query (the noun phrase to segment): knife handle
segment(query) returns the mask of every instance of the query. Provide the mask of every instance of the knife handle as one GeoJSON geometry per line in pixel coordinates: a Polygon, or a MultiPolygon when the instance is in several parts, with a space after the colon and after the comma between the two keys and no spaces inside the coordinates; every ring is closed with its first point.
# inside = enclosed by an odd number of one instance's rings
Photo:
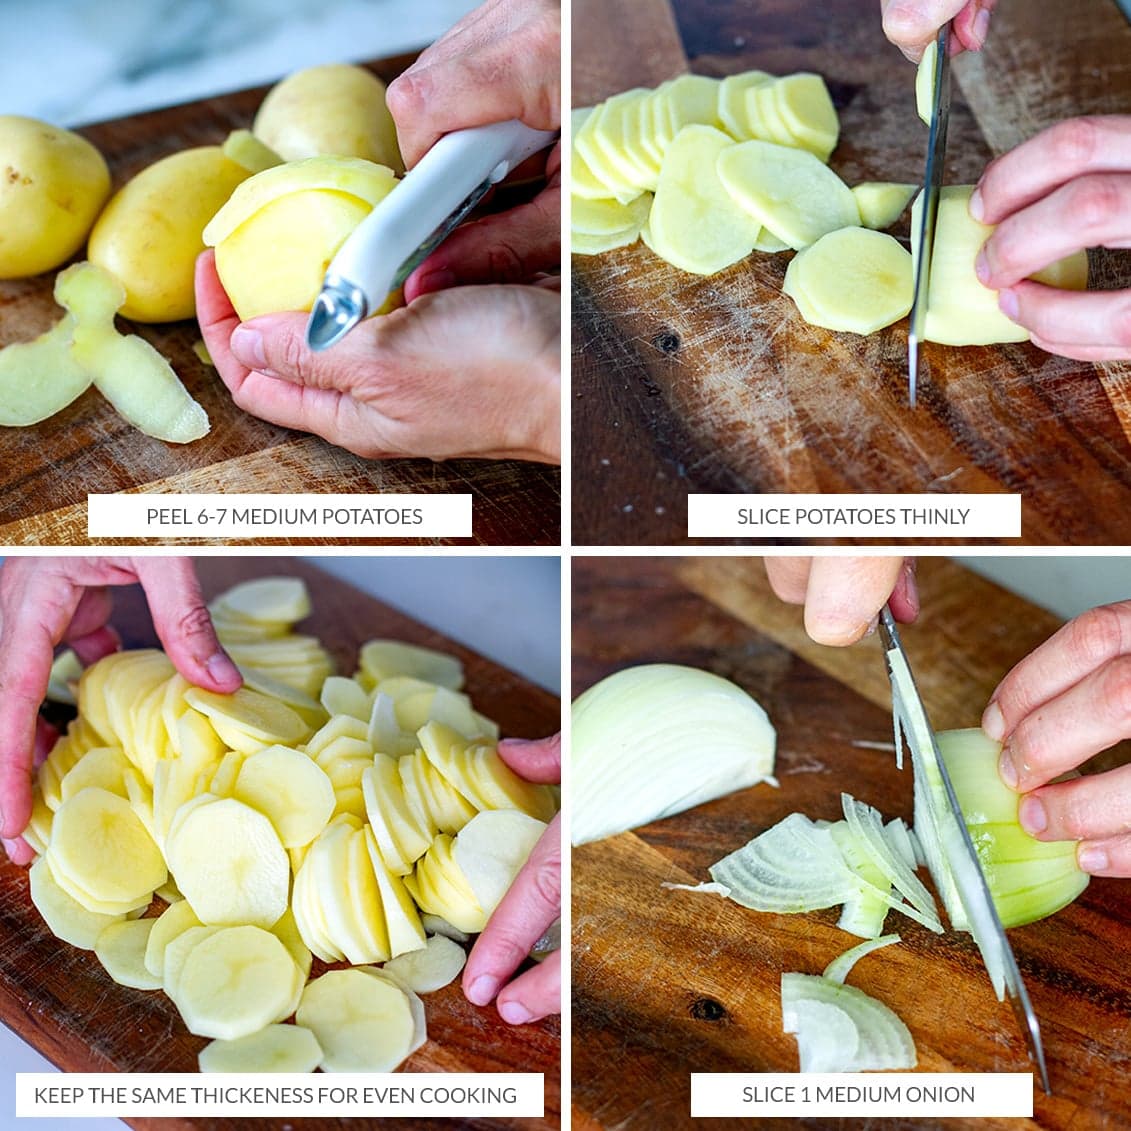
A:
{"type": "Polygon", "coordinates": [[[498,183],[525,159],[554,143],[557,133],[532,129],[516,119],[458,131],[444,135],[346,240],[327,271],[361,287],[373,309],[384,301],[397,270],[474,191],[486,182],[498,183]]]}

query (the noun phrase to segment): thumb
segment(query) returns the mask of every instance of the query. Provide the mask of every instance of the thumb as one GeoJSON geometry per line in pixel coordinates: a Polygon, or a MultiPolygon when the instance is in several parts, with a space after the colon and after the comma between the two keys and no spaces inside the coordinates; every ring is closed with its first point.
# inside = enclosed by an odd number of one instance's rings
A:
{"type": "Polygon", "coordinates": [[[507,739],[499,743],[498,752],[503,761],[519,776],[530,782],[555,784],[561,781],[561,738],[560,733],[548,738],[539,740],[507,739]]]}

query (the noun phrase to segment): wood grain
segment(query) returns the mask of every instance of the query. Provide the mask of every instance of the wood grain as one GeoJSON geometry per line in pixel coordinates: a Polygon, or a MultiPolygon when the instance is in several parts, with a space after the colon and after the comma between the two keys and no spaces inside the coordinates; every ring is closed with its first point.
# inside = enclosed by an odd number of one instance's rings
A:
{"type": "MultiPolygon", "coordinates": [[[[784,917],[751,912],[713,896],[661,889],[661,883],[705,880],[707,866],[793,811],[836,820],[841,788],[892,815],[911,817],[910,774],[895,771],[891,753],[891,720],[879,652],[870,644],[845,650],[819,649],[803,641],[798,610],[784,607],[767,593],[758,561],[579,558],[574,561],[574,695],[613,670],[639,662],[668,661],[703,667],[735,680],[763,703],[778,731],[777,790],[764,784],[621,836],[574,850],[572,867],[573,949],[572,1049],[574,1126],[631,1131],[690,1127],[688,1076],[693,1071],[796,1072],[796,1044],[780,1032],[779,975],[784,969],[815,973],[854,941],[835,927],[836,911],[784,917]]],[[[1095,879],[1080,901],[1051,919],[1009,932],[1041,1024],[1055,1095],[1036,1094],[1032,1121],[884,1119],[894,1128],[1027,1126],[1052,1131],[1123,1128],[1131,1121],[1131,994],[1123,957],[1131,940],[1131,884],[1095,879]]],[[[885,926],[903,936],[901,944],[861,963],[851,981],[893,1007],[913,1032],[922,1071],[1029,1071],[1027,1057],[1010,1008],[997,1002],[968,935],[935,935],[895,914],[885,926]]],[[[919,562],[924,614],[904,635],[930,714],[970,726],[1000,676],[1055,629],[1055,619],[943,559],[919,562]]],[[[809,1119],[781,1124],[854,1129],[860,1121],[809,1119]]],[[[711,1120],[722,1128],[771,1125],[769,1120],[711,1120]]]]}
{"type": "MultiPolygon", "coordinates": [[[[14,545],[87,544],[86,495],[124,491],[227,493],[269,491],[472,493],[474,534],[468,539],[424,540],[398,537],[395,544],[555,545],[560,543],[560,476],[557,469],[514,461],[365,460],[319,439],[271,425],[235,408],[223,383],[191,350],[201,336],[195,321],[150,326],[119,320],[124,332],[137,332],[160,350],[208,413],[213,428],[207,437],[190,445],[166,445],[129,427],[93,389],[51,419],[27,428],[0,429],[0,542],[14,545]]],[[[116,188],[153,161],[188,147],[221,142],[232,129],[249,127],[266,87],[97,124],[81,131],[102,151],[110,165],[116,188]]],[[[60,314],[52,299],[53,274],[26,280],[0,281],[0,344],[32,338],[50,326],[60,314]]],[[[388,82],[411,62],[411,55],[373,62],[372,69],[388,82]]],[[[245,544],[291,544],[302,539],[244,540],[245,544]]],[[[380,544],[380,538],[339,540],[355,544],[380,544]]],[[[197,538],[179,544],[208,544],[225,540],[197,538]]],[[[151,539],[149,544],[168,544],[168,539],[151,539]]]]}
{"type": "MultiPolygon", "coordinates": [[[[114,985],[93,955],[56,941],[30,902],[25,870],[4,862],[0,867],[0,1020],[66,1071],[196,1072],[196,1056],[207,1041],[189,1035],[168,998],[159,992],[145,993],[114,985]]],[[[320,636],[345,674],[354,670],[358,645],[372,636],[391,636],[456,653],[465,662],[467,689],[478,707],[499,721],[505,734],[537,738],[558,729],[560,713],[557,698],[301,560],[202,558],[197,564],[206,597],[250,576],[297,574],[310,582],[316,609],[303,628],[320,636]]],[[[545,1120],[414,1119],[411,1124],[434,1131],[455,1126],[469,1129],[558,1127],[560,1109],[560,1025],[557,1018],[525,1026],[507,1026],[491,1008],[473,1008],[453,984],[427,998],[429,1040],[406,1064],[405,1072],[460,1071],[530,1071],[546,1073],[546,1116],[545,1120]]],[[[153,646],[156,641],[141,592],[135,588],[115,591],[115,623],[127,647],[153,646]]],[[[277,1129],[278,1120],[230,1118],[137,1119],[127,1122],[143,1131],[225,1131],[277,1129]]],[[[404,1126],[402,1120],[344,1118],[287,1120],[288,1124],[323,1131],[404,1126]]],[[[325,968],[316,961],[315,975],[325,968]]]]}
{"type": "MultiPolygon", "coordinates": [[[[780,289],[789,255],[757,255],[705,280],[670,268],[640,244],[604,255],[573,257],[574,542],[578,544],[678,544],[686,542],[686,495],[690,492],[1022,492],[1024,542],[1035,544],[1124,544],[1131,540],[1128,368],[1117,365],[1096,367],[1046,355],[1030,345],[954,349],[930,344],[925,351],[926,378],[917,412],[906,407],[905,322],[865,339],[807,326],[780,289]]],[[[831,166],[847,180],[921,180],[926,139],[911,100],[912,72],[881,36],[873,0],[821,5],[673,0],[680,41],[661,17],[659,0],[643,5],[666,36],[664,51],[656,50],[654,30],[638,57],[618,32],[635,0],[577,0],[574,25],[585,28],[586,56],[574,69],[574,101],[578,106],[635,84],[653,85],[671,76],[679,49],[694,72],[719,76],[755,67],[778,73],[809,69],[825,76],[841,119],[841,140],[831,166]]],[[[1019,130],[1068,115],[1131,107],[1131,30],[1109,0],[1085,0],[1071,8],[1043,0],[1013,9],[995,28],[987,60],[958,65],[949,137],[947,181],[970,183],[1019,130]]],[[[1128,284],[1127,261],[1104,255],[1093,264],[1097,285],[1128,284]]]]}

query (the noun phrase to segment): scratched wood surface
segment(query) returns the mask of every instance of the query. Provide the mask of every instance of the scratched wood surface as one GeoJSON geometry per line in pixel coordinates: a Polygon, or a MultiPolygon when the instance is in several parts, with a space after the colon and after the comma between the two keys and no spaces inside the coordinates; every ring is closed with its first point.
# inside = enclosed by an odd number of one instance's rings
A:
{"type": "MultiPolygon", "coordinates": [[[[714,896],[662,889],[661,883],[706,880],[708,866],[791,812],[837,820],[842,788],[891,816],[911,817],[911,775],[894,770],[890,702],[876,638],[846,650],[819,648],[804,637],[800,612],[773,599],[756,559],[578,559],[574,563],[573,616],[574,696],[611,671],[642,662],[678,662],[706,668],[738,682],[762,703],[778,731],[777,790],[764,784],[629,833],[572,850],[572,1126],[587,1131],[663,1131],[688,1127],[690,1072],[796,1072],[797,1044],[781,1031],[779,977],[783,970],[816,973],[857,940],[836,928],[836,910],[791,916],[756,913],[714,896]]],[[[1041,1025],[1054,1097],[1036,1093],[1032,1121],[884,1119],[885,1128],[966,1127],[1118,1130],[1131,1125],[1131,992],[1126,959],[1131,941],[1131,882],[1096,879],[1076,903],[1050,920],[1009,931],[1041,1025]]],[[[923,1072],[1029,1071],[1027,1056],[1009,1005],[997,1003],[969,935],[932,933],[894,914],[885,927],[902,935],[902,943],[862,961],[849,980],[893,1007],[909,1026],[923,1072]]],[[[1055,618],[943,558],[921,559],[922,619],[902,634],[931,718],[939,728],[975,725],[988,695],[1006,670],[1058,627],[1055,618]]],[[[856,1129],[860,1120],[780,1120],[782,1125],[856,1129]]],[[[777,1121],[716,1119],[720,1128],[778,1125],[777,1121]]],[[[1128,759],[1125,748],[1107,757],[1105,767],[1128,759]]],[[[709,751],[688,751],[690,769],[709,751]]]]}
{"type": "MultiPolygon", "coordinates": [[[[189,1035],[169,999],[161,993],[131,990],[114,984],[93,955],[56,940],[29,901],[26,870],[4,862],[0,864],[0,1020],[65,1071],[196,1072],[196,1056],[207,1040],[189,1035]]],[[[458,654],[465,664],[467,688],[479,708],[499,721],[505,735],[540,737],[559,728],[559,705],[555,697],[330,575],[300,561],[283,558],[198,559],[198,567],[206,597],[252,575],[298,574],[310,582],[315,610],[303,627],[323,639],[344,674],[355,670],[357,648],[366,638],[388,635],[458,654]]],[[[455,984],[426,997],[429,1040],[405,1065],[405,1072],[529,1071],[546,1073],[546,1120],[413,1119],[420,1128],[558,1127],[560,1107],[560,1026],[557,1018],[526,1026],[508,1026],[490,1009],[469,1005],[455,984]]],[[[238,1131],[275,1131],[279,1121],[231,1118],[160,1118],[127,1121],[142,1131],[238,1131]]],[[[115,590],[115,620],[127,647],[151,646],[157,643],[139,590],[115,590]]],[[[401,1119],[288,1119],[288,1124],[324,1131],[405,1126],[401,1119]]],[[[315,976],[325,968],[315,960],[315,976]]]]}
{"type": "MultiPolygon", "coordinates": [[[[906,320],[867,338],[807,326],[780,288],[790,254],[754,256],[708,279],[679,272],[640,245],[595,257],[573,256],[573,531],[576,544],[678,544],[686,542],[688,492],[1022,492],[1024,542],[1036,544],[1126,544],[1131,541],[1130,365],[1095,366],[1055,358],[1027,345],[958,349],[928,344],[924,356],[926,378],[915,413],[906,406],[906,320]]],[[[912,107],[913,70],[882,37],[875,0],[848,0],[826,5],[759,0],[575,0],[572,102],[581,107],[635,85],[654,85],[685,70],[717,76],[757,67],[777,74],[806,69],[824,75],[840,115],[842,138],[830,164],[849,184],[867,180],[921,181],[927,136],[912,107]]],[[[1131,28],[1111,0],[1038,0],[999,7],[985,53],[956,61],[946,180],[972,183],[990,158],[1047,125],[1079,113],[1131,112],[1131,28]]],[[[1131,282],[1127,258],[1093,256],[1093,286],[1131,282]]],[[[893,233],[907,237],[906,217],[893,233]]]]}
{"type": "MultiPolygon", "coordinates": [[[[28,428],[0,428],[0,545],[87,545],[86,495],[126,491],[169,493],[328,492],[472,493],[474,531],[470,539],[350,539],[347,544],[428,544],[557,545],[560,541],[560,473],[554,468],[515,461],[454,460],[439,463],[424,459],[376,461],[355,456],[317,438],[266,423],[238,409],[215,372],[191,351],[200,334],[195,321],[149,326],[120,320],[122,330],[141,334],[164,354],[194,397],[207,410],[213,430],[192,445],[167,445],[130,428],[94,389],[52,418],[28,428]]],[[[115,189],[152,162],[187,147],[221,142],[232,129],[249,127],[266,88],[259,88],[98,124],[80,131],[102,150],[113,173],[115,189]]],[[[52,300],[54,273],[28,280],[0,281],[0,344],[30,339],[49,327],[61,313],[52,300]]],[[[373,62],[372,69],[388,82],[409,64],[411,55],[373,62]]],[[[197,544],[215,539],[171,540],[142,540],[157,544],[197,544]]],[[[253,544],[286,544],[287,539],[243,540],[253,544]]]]}

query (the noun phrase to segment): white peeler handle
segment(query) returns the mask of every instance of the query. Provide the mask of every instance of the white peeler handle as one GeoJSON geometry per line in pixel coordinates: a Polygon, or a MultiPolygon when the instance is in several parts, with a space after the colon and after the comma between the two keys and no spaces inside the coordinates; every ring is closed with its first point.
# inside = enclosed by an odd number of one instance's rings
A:
{"type": "Polygon", "coordinates": [[[441,137],[402,181],[351,234],[330,264],[327,274],[340,276],[361,288],[371,304],[382,304],[397,270],[446,219],[484,182],[498,183],[524,160],[555,142],[557,133],[535,130],[516,120],[512,120],[453,132],[441,137]]]}

